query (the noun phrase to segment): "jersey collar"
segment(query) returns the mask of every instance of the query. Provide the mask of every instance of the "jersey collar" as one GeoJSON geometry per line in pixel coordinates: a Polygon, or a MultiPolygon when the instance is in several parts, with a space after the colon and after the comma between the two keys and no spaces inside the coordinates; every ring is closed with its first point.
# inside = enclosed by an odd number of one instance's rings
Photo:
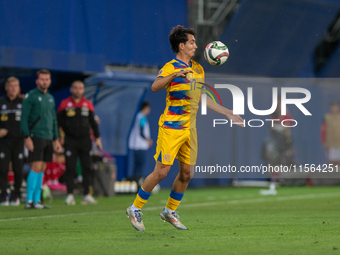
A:
{"type": "Polygon", "coordinates": [[[49,91],[48,89],[46,93],[45,93],[38,88],[37,86],[36,89],[36,90],[42,94],[45,95],[49,93],[49,91]]]}
{"type": "Polygon", "coordinates": [[[6,94],[6,100],[9,102],[13,102],[17,100],[18,98],[18,96],[16,97],[12,100],[10,100],[10,99],[6,94]]]}
{"type": "Polygon", "coordinates": [[[188,65],[184,62],[176,58],[174,58],[175,60],[185,65],[186,66],[191,68],[192,66],[192,62],[190,59],[190,65],[188,65]]]}
{"type": "Polygon", "coordinates": [[[78,102],[80,103],[76,103],[73,99],[72,96],[69,96],[70,101],[72,101],[75,105],[79,105],[84,102],[85,98],[83,95],[80,101],[78,102]]]}

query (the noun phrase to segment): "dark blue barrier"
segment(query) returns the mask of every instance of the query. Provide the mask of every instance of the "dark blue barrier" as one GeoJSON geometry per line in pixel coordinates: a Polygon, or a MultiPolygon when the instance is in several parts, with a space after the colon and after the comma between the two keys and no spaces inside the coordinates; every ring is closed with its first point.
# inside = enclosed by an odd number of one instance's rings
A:
{"type": "Polygon", "coordinates": [[[101,0],[97,1],[87,0],[62,0],[58,1],[46,0],[38,0],[31,2],[16,0],[2,0],[0,4],[0,65],[5,67],[44,68],[55,70],[76,72],[91,71],[104,71],[105,64],[127,65],[132,64],[140,66],[160,66],[173,57],[168,41],[168,35],[172,27],[179,24],[187,25],[187,2],[182,0],[166,1],[151,0],[147,1],[130,0],[124,1],[101,0]]]}
{"type": "Polygon", "coordinates": [[[340,8],[340,1],[321,1],[267,0],[245,0],[241,2],[239,10],[235,14],[220,38],[217,38],[228,46],[230,52],[230,56],[227,62],[221,66],[211,66],[204,60],[200,61],[207,72],[255,76],[272,77],[298,77],[308,61],[312,58],[316,46],[322,39],[324,34],[336,16],[340,8]]]}

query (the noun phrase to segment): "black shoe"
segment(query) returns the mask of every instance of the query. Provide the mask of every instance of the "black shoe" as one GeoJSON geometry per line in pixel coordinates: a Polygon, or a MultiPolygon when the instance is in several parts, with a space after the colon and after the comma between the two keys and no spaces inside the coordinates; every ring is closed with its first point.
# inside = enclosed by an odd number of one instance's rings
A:
{"type": "Polygon", "coordinates": [[[26,209],[36,209],[36,208],[33,203],[34,202],[28,202],[30,203],[26,203],[25,208],[26,209]]]}
{"type": "Polygon", "coordinates": [[[36,209],[51,209],[51,207],[49,206],[47,206],[40,203],[42,202],[38,202],[34,205],[36,209]]]}

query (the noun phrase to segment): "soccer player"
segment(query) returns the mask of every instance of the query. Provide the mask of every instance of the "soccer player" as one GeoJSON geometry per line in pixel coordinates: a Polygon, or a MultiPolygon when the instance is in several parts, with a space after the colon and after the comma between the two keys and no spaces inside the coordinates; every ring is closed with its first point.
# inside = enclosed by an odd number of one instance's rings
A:
{"type": "Polygon", "coordinates": [[[20,87],[19,80],[15,77],[12,76],[7,79],[5,85],[5,89],[8,95],[1,100],[0,101],[0,113],[1,117],[0,122],[0,181],[1,201],[1,205],[6,206],[10,204],[14,206],[20,205],[20,190],[22,182],[23,161],[24,143],[24,138],[20,131],[20,124],[22,104],[22,98],[20,94],[20,87]],[[10,161],[11,161],[15,179],[14,190],[11,194],[11,202],[7,201],[6,197],[7,193],[7,177],[10,161]]]}
{"type": "Polygon", "coordinates": [[[46,168],[46,162],[52,162],[53,149],[57,153],[61,152],[61,146],[58,139],[59,137],[56,114],[55,107],[55,102],[53,96],[47,91],[51,84],[51,75],[49,71],[45,69],[43,69],[37,72],[37,76],[36,83],[37,87],[27,93],[23,101],[21,121],[21,131],[25,137],[25,145],[29,152],[28,160],[31,164],[31,170],[27,179],[27,202],[25,208],[28,209],[50,209],[50,207],[43,205],[40,200],[41,194],[41,188],[43,180],[43,175],[46,168]]]}
{"type": "Polygon", "coordinates": [[[70,205],[75,205],[75,201],[73,193],[74,189],[74,178],[76,173],[77,159],[79,155],[83,177],[83,197],[82,204],[95,204],[99,203],[89,194],[89,189],[91,178],[91,154],[92,142],[90,136],[90,128],[92,128],[96,140],[96,144],[99,150],[102,150],[102,146],[97,123],[94,117],[94,106],[90,101],[84,98],[84,84],[80,81],[74,81],[71,86],[70,91],[72,95],[61,102],[58,108],[57,115],[59,125],[63,130],[65,134],[65,144],[64,142],[65,152],[66,168],[65,175],[68,195],[65,201],[65,204],[70,205]]]}
{"type": "MultiPolygon", "coordinates": [[[[195,41],[196,34],[193,29],[188,29],[179,25],[171,30],[169,37],[171,47],[176,57],[165,65],[160,71],[151,88],[154,93],[164,88],[167,90],[166,107],[159,120],[159,129],[156,152],[155,156],[156,164],[153,172],[146,178],[135,199],[132,205],[128,207],[126,212],[134,228],[140,231],[144,231],[145,229],[141,216],[142,216],[141,210],[151,194],[152,189],[167,175],[176,157],[179,161],[179,172],[174,181],[172,189],[166,205],[164,209],[160,214],[160,218],[172,224],[175,228],[183,230],[187,229],[180,221],[176,210],[182,199],[188,184],[193,174],[193,168],[196,163],[197,149],[196,116],[201,93],[205,93],[200,88],[200,81],[204,81],[204,71],[201,65],[192,60],[197,48],[195,41]]],[[[208,96],[207,101],[207,107],[212,110],[224,115],[235,123],[243,123],[243,119],[237,115],[233,115],[232,111],[214,103],[208,96]]]]}

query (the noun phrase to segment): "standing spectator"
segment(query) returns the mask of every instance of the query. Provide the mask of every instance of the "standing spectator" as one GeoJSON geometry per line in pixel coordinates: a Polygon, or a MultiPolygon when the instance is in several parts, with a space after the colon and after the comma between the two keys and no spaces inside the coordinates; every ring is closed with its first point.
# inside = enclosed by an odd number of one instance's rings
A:
{"type": "Polygon", "coordinates": [[[66,205],[74,205],[75,201],[73,193],[74,189],[74,179],[76,172],[77,158],[80,158],[83,177],[83,197],[82,204],[95,204],[99,203],[89,194],[89,188],[91,181],[91,153],[92,143],[90,137],[90,128],[92,128],[96,141],[96,145],[100,151],[102,148],[101,139],[99,133],[98,126],[94,117],[94,106],[90,101],[84,98],[84,84],[80,81],[74,81],[71,86],[70,91],[72,95],[61,102],[58,108],[57,114],[58,118],[58,123],[65,133],[65,140],[64,144],[66,161],[66,169],[65,176],[67,187],[67,191],[68,195],[65,201],[66,205]]]}
{"type": "Polygon", "coordinates": [[[6,193],[7,185],[7,174],[9,170],[9,163],[12,162],[12,167],[14,174],[14,192],[11,193],[11,205],[16,206],[20,205],[20,189],[22,182],[23,161],[24,143],[24,138],[20,131],[20,124],[22,104],[22,98],[19,94],[20,90],[19,80],[15,77],[10,77],[6,80],[5,89],[8,95],[0,101],[0,112],[1,116],[0,125],[0,180],[1,202],[1,206],[8,206],[10,202],[6,199],[7,191],[6,193]]]}
{"type": "Polygon", "coordinates": [[[330,105],[330,113],[325,114],[323,123],[321,127],[321,141],[324,147],[327,151],[329,163],[335,165],[340,165],[340,110],[339,103],[333,101],[330,105]]]}
{"type": "Polygon", "coordinates": [[[47,70],[43,69],[37,72],[36,88],[27,93],[23,102],[21,121],[21,131],[25,137],[25,145],[29,151],[29,155],[28,160],[31,164],[31,170],[27,179],[27,202],[25,208],[28,209],[49,209],[50,207],[43,205],[40,200],[41,194],[41,188],[43,180],[43,175],[46,168],[46,162],[52,162],[53,149],[57,152],[61,152],[61,146],[58,139],[59,138],[54,99],[52,95],[48,92],[51,82],[51,73],[47,70]]]}
{"type": "MultiPolygon", "coordinates": [[[[293,146],[293,139],[292,139],[290,127],[285,127],[282,125],[282,121],[286,120],[285,125],[292,125],[293,123],[289,120],[293,119],[287,108],[286,111],[286,115],[281,115],[281,97],[278,98],[277,107],[275,111],[271,116],[272,121],[273,119],[273,124],[270,128],[270,135],[267,137],[265,139],[262,146],[262,157],[265,161],[267,165],[276,166],[285,165],[283,166],[289,165],[294,163],[294,156],[295,152],[293,146]]],[[[278,173],[269,173],[271,184],[270,182],[269,190],[261,190],[259,194],[268,195],[276,195],[277,193],[275,183],[279,177],[278,173]]]]}
{"type": "Polygon", "coordinates": [[[129,139],[129,148],[132,154],[133,162],[133,177],[136,179],[143,177],[143,170],[145,163],[146,156],[147,150],[151,147],[152,143],[152,139],[150,137],[150,129],[149,124],[147,118],[151,110],[150,104],[146,101],[144,101],[139,112],[136,117],[134,123],[129,139]]]}
{"type": "Polygon", "coordinates": [[[294,159],[295,151],[293,145],[293,136],[292,138],[290,127],[284,127],[281,122],[286,119],[285,125],[293,125],[293,122],[290,120],[294,119],[286,108],[286,115],[281,115],[281,99],[279,96],[277,108],[273,114],[271,115],[271,119],[275,120],[271,128],[270,132],[272,137],[276,144],[275,149],[270,149],[269,154],[271,154],[270,158],[268,158],[264,155],[268,163],[272,165],[289,165],[294,163],[294,159]]]}

